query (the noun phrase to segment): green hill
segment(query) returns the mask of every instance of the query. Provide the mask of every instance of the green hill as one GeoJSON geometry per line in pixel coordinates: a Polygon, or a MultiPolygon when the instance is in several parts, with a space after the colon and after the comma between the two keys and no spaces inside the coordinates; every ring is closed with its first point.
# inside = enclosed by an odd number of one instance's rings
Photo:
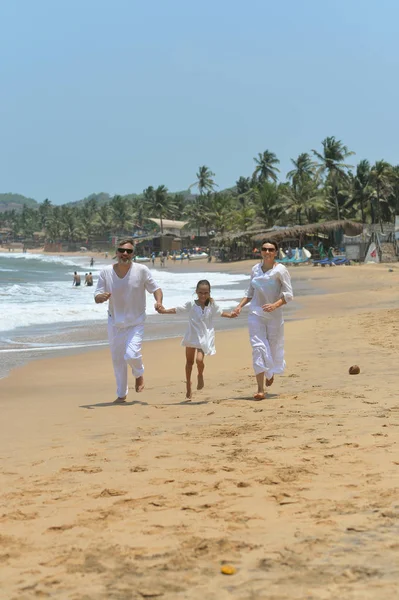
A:
{"type": "Polygon", "coordinates": [[[0,193],[0,212],[10,211],[12,210],[21,211],[24,205],[31,208],[37,208],[38,204],[36,200],[24,196],[19,194],[9,193],[0,193]]]}

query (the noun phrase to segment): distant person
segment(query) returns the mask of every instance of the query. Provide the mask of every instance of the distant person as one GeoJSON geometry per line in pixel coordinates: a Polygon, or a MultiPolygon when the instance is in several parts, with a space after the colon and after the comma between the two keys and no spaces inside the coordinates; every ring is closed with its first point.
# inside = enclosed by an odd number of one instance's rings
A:
{"type": "Polygon", "coordinates": [[[165,266],[165,262],[166,254],[165,252],[161,252],[160,255],[160,263],[162,268],[166,267],[165,266]]]}
{"type": "Polygon", "coordinates": [[[105,252],[105,259],[109,258],[108,257],[108,252],[105,252]]]}
{"type": "Polygon", "coordinates": [[[209,281],[205,280],[200,280],[196,287],[197,299],[186,302],[183,306],[167,309],[163,307],[159,308],[157,312],[161,314],[175,314],[184,312],[188,313],[188,326],[181,344],[186,347],[186,398],[188,402],[192,399],[191,380],[191,376],[195,357],[198,371],[197,388],[200,391],[204,386],[204,380],[203,376],[204,368],[204,355],[212,355],[216,353],[215,346],[215,332],[213,322],[213,318],[217,315],[228,318],[234,318],[236,314],[224,312],[215,302],[210,296],[211,288],[209,281]]]}
{"type": "Polygon", "coordinates": [[[142,264],[133,262],[134,241],[130,238],[121,241],[117,249],[117,263],[106,267],[100,272],[94,297],[96,303],[103,303],[109,300],[108,313],[108,335],[117,387],[117,395],[116,404],[125,402],[128,391],[128,367],[129,365],[135,378],[135,392],[141,392],[144,388],[144,369],[141,350],[144,331],[144,324],[146,316],[146,292],[153,293],[155,300],[155,310],[161,309],[163,296],[161,288],[156,284],[148,267],[142,264]]]}
{"type": "Polygon", "coordinates": [[[90,266],[93,267],[94,265],[94,258],[92,257],[90,261],[90,266]]]}
{"type": "Polygon", "coordinates": [[[73,282],[72,286],[79,287],[81,284],[81,278],[79,274],[75,271],[74,273],[73,282]]]}
{"type": "Polygon", "coordinates": [[[151,256],[151,260],[153,267],[155,264],[155,259],[156,257],[155,252],[152,252],[151,256]]]}
{"type": "Polygon", "coordinates": [[[85,285],[89,287],[93,286],[93,277],[91,272],[88,274],[86,274],[85,279],[85,285]]]}

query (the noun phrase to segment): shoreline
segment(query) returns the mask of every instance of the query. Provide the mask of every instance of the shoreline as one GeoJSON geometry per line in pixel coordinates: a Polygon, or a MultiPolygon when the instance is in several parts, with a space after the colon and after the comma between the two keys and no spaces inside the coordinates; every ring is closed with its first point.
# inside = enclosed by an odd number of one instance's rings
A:
{"type": "MultiPolygon", "coordinates": [[[[0,368],[0,379],[9,376],[11,371],[32,361],[41,360],[54,356],[59,357],[87,352],[96,351],[98,346],[103,347],[108,345],[106,320],[105,316],[87,325],[82,321],[32,326],[28,326],[19,330],[3,331],[2,337],[15,340],[13,345],[3,345],[0,349],[2,364],[0,368]],[[54,327],[58,330],[55,334],[51,333],[54,327]],[[25,347],[18,349],[22,343],[25,347]]],[[[199,278],[204,273],[215,273],[244,274],[247,269],[249,281],[250,269],[256,261],[244,261],[237,263],[208,263],[204,260],[182,265],[169,261],[167,268],[149,267],[156,272],[187,273],[198,273],[199,278]]],[[[151,314],[147,316],[144,342],[183,336],[186,324],[185,320],[177,317],[167,318],[151,314]]],[[[216,327],[220,330],[232,330],[245,327],[243,320],[228,320],[222,319],[216,327]]],[[[302,286],[301,293],[313,293],[313,289],[302,286]]],[[[290,316],[297,308],[290,306],[287,311],[290,316]]],[[[87,253],[69,253],[81,257],[87,253]]],[[[237,294],[237,304],[243,295],[237,294]]],[[[167,295],[164,300],[167,304],[167,295]]],[[[231,284],[230,289],[235,287],[231,284]]],[[[236,287],[240,287],[237,282],[236,287]]]]}

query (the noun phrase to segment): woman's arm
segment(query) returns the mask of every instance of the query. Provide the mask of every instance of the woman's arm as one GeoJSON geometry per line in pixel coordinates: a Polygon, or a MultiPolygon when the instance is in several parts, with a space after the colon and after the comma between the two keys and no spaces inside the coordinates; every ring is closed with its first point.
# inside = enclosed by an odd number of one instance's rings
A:
{"type": "Polygon", "coordinates": [[[252,299],[253,298],[245,296],[237,306],[232,312],[232,313],[234,316],[238,316],[241,312],[242,308],[247,304],[251,302],[252,299]]]}
{"type": "Polygon", "coordinates": [[[271,304],[266,304],[262,306],[263,312],[272,312],[277,309],[286,304],[293,299],[293,294],[291,280],[290,275],[287,268],[283,267],[283,269],[279,272],[279,276],[281,284],[281,297],[275,302],[271,304]]]}

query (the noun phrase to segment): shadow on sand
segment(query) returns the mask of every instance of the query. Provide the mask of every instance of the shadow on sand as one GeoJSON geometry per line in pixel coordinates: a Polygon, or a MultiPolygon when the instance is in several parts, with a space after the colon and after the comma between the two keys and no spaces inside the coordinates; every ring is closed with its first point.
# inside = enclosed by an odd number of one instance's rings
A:
{"type": "Polygon", "coordinates": [[[137,405],[141,405],[148,406],[148,404],[149,403],[136,400],[135,401],[125,402],[109,402],[97,403],[93,404],[81,405],[79,406],[80,408],[89,409],[109,407],[123,407],[137,405]]]}

